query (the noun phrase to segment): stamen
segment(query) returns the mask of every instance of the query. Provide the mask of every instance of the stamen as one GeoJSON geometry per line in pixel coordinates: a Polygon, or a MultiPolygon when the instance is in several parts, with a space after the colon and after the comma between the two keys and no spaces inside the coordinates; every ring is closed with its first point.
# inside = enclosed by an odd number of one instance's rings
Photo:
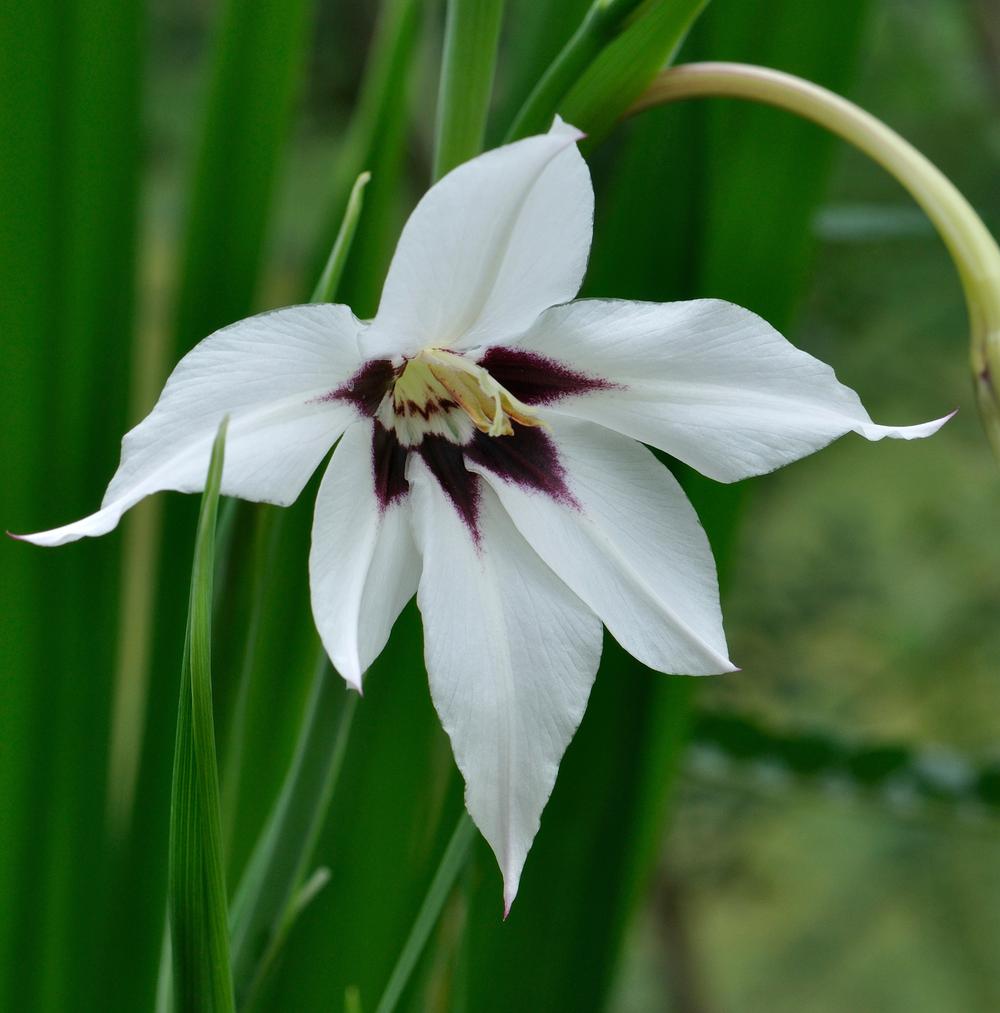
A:
{"type": "Polygon", "coordinates": [[[425,434],[443,435],[455,442],[465,444],[472,437],[468,425],[492,437],[514,435],[512,422],[531,427],[542,425],[533,410],[515,397],[492,377],[487,370],[456,353],[441,349],[426,349],[405,364],[398,376],[391,392],[379,410],[380,420],[389,428],[395,428],[402,442],[408,445],[419,444],[425,434]]]}

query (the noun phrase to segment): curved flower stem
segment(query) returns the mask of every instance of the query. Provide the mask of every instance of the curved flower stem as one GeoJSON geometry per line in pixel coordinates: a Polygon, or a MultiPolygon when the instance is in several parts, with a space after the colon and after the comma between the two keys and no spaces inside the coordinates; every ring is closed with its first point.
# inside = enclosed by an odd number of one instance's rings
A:
{"type": "Polygon", "coordinates": [[[399,1001],[459,874],[464,866],[476,833],[475,827],[467,812],[463,809],[423,901],[408,937],[398,958],[376,1009],[376,1013],[393,1013],[399,1001]]]}
{"type": "Polygon", "coordinates": [[[713,96],[748,99],[786,109],[820,125],[857,147],[897,178],[929,216],[951,254],[961,279],[970,318],[971,334],[970,352],[976,393],[982,421],[996,457],[1000,460],[1000,394],[996,385],[1000,378],[1000,250],[980,218],[947,177],[916,149],[878,119],[843,98],[811,82],[769,68],[733,63],[696,63],[662,71],[626,115],[682,99],[713,96]]]}

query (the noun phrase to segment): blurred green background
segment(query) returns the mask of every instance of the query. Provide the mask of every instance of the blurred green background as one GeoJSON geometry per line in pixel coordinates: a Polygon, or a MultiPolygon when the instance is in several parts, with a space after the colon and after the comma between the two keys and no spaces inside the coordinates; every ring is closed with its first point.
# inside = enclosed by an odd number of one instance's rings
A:
{"type": "MultiPolygon", "coordinates": [[[[961,409],[937,438],[919,443],[867,445],[853,437],[775,474],[726,489],[683,475],[718,552],[731,651],[743,672],[697,683],[648,673],[609,643],[589,712],[564,764],[509,922],[501,927],[499,877],[486,847],[478,846],[404,1000],[407,1009],[677,1011],[990,1011],[1000,1008],[1000,822],[983,800],[928,803],[903,775],[864,785],[850,771],[803,773],[711,734],[710,715],[724,713],[789,747],[814,734],[850,753],[884,742],[950,770],[997,760],[1000,540],[995,537],[996,470],[978,427],[967,371],[965,313],[957,280],[942,245],[899,187],[866,161],[783,114],[714,100],[646,114],[590,152],[599,206],[587,292],[634,298],[725,297],[758,310],[857,389],[877,421],[911,423],[961,409]]],[[[361,315],[372,313],[400,222],[429,181],[444,5],[411,1],[75,2],[5,5],[0,14],[0,270],[2,525],[16,531],[46,528],[93,510],[115,465],[121,433],[148,410],[170,365],[201,336],[253,310],[301,300],[310,290],[357,171],[374,171],[342,295],[361,315]]],[[[152,1009],[164,916],[167,807],[180,656],[196,501],[169,493],[137,509],[113,536],[48,552],[5,541],[0,547],[0,1010],[123,1010],[152,1009]]],[[[427,695],[416,613],[408,610],[371,676],[315,862],[330,866],[333,879],[298,923],[258,1005],[267,1010],[340,1009],[349,984],[373,1010],[459,810],[461,789],[427,695]]],[[[679,56],[770,63],[842,90],[912,140],[956,182],[995,232],[1000,228],[1000,15],[991,0],[851,0],[835,5],[715,0],[679,56]]],[[[234,886],[290,757],[315,653],[304,574],[312,498],[309,489],[265,539],[256,509],[234,512],[216,614],[216,690],[221,756],[231,747],[235,705],[245,685],[247,724],[240,779],[228,781],[230,886],[234,886]]],[[[511,0],[506,9],[488,137],[493,144],[588,5],[580,0],[511,0]]]]}

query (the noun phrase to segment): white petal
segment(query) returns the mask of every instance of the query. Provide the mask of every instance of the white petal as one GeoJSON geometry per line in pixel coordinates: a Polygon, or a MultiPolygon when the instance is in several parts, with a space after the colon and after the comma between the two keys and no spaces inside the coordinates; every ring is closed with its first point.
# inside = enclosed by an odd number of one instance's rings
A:
{"type": "Polygon", "coordinates": [[[416,591],[420,565],[410,526],[408,501],[398,500],[381,509],[373,486],[372,423],[360,422],[349,427],[335,449],[317,495],[310,555],[310,581],[313,615],[323,643],[333,665],[350,684],[360,690],[363,673],[383,649],[398,614],[416,591]]]}
{"type": "Polygon", "coordinates": [[[419,459],[411,467],[415,533],[424,561],[417,599],[424,625],[426,661],[432,696],[466,783],[466,807],[497,857],[503,875],[505,911],[514,900],[524,861],[556,778],[559,762],[583,715],[599,661],[601,645],[601,623],[544,564],[518,534],[488,487],[480,489],[480,547],[419,459]]]}
{"type": "Polygon", "coordinates": [[[408,220],[391,263],[377,315],[365,340],[366,357],[412,353],[426,346],[468,348],[512,337],[527,328],[543,309],[574,297],[584,275],[592,235],[593,193],[588,170],[575,144],[581,133],[559,122],[549,134],[528,138],[486,153],[454,169],[425,194],[408,220]]]}
{"type": "Polygon", "coordinates": [[[814,452],[850,430],[872,441],[888,437],[908,439],[930,436],[951,416],[908,428],[875,425],[854,391],[840,383],[829,366],[793,346],[761,318],[737,306],[712,299],[663,304],[604,300],[583,300],[546,311],[518,345],[619,386],[555,402],[551,410],[594,421],[664,450],[712,478],[728,482],[769,471],[814,452]]]}
{"type": "Polygon", "coordinates": [[[476,469],[492,486],[518,529],[541,557],[602,620],[623,647],[647,666],[664,672],[698,675],[732,671],[723,630],[715,566],[708,540],[689,501],[669,471],[642,445],[595,425],[565,418],[551,417],[551,430],[570,497],[560,501],[545,492],[523,488],[480,467],[476,469]]]}
{"type": "Polygon", "coordinates": [[[306,305],[268,312],[221,329],[199,343],[175,368],[151,413],[123,438],[121,462],[97,513],[60,528],[22,537],[39,545],[57,545],[83,537],[104,534],[116,526],[122,514],[142,498],[161,489],[195,493],[203,489],[212,443],[223,416],[230,415],[221,490],[223,494],[282,505],[293,503],[317,465],[356,414],[346,403],[322,401],[323,396],[344,383],[359,367],[358,336],[362,326],[344,305],[306,305]]]}

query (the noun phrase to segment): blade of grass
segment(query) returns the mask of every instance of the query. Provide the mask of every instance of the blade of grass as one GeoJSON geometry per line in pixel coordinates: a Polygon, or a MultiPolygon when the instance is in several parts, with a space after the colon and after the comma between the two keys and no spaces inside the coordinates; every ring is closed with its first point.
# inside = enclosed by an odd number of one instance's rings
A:
{"type": "Polygon", "coordinates": [[[587,132],[591,144],[598,142],[639,95],[662,67],[672,61],[689,30],[707,5],[708,0],[655,0],[638,12],[624,32],[605,48],[577,82],[558,108],[565,119],[587,132]]]}
{"type": "Polygon", "coordinates": [[[492,89],[500,28],[504,5],[503,0],[449,0],[448,6],[442,67],[438,99],[434,159],[432,178],[436,181],[451,169],[479,153],[482,149],[492,89]]]}
{"type": "Polygon", "coordinates": [[[221,326],[248,315],[252,305],[277,172],[308,51],[308,26],[313,8],[313,0],[226,0],[219,22],[211,77],[191,189],[175,324],[178,353],[186,351],[192,343],[221,326]]]}
{"type": "Polygon", "coordinates": [[[595,0],[576,30],[539,80],[512,122],[505,138],[507,142],[546,131],[567,95],[604,48],[623,30],[630,16],[636,12],[643,0],[595,0]]]}
{"type": "Polygon", "coordinates": [[[362,211],[364,190],[371,178],[371,172],[365,171],[358,175],[351,189],[341,225],[320,278],[310,298],[310,302],[333,302],[337,294],[357,228],[358,220],[362,211]]]}
{"type": "Polygon", "coordinates": [[[342,298],[361,317],[372,316],[396,237],[408,112],[404,96],[408,95],[418,47],[417,40],[424,0],[384,0],[355,113],[333,181],[333,194],[328,222],[318,238],[313,277],[318,276],[343,217],[352,184],[363,170],[372,174],[356,244],[356,255],[344,274],[342,298]]]}
{"type": "Polygon", "coordinates": [[[255,988],[261,971],[261,962],[280,927],[299,887],[333,795],[353,721],[358,696],[346,690],[321,651],[312,691],[303,717],[297,749],[280,793],[232,900],[230,921],[234,983],[241,1007],[255,988]]]}
{"type": "Polygon", "coordinates": [[[211,621],[216,519],[223,464],[227,420],[223,421],[214,443],[197,530],[180,690],[171,807],[169,862],[169,910],[174,1004],[179,1010],[224,1013],[234,1010],[229,945],[226,892],[211,686],[211,621]]]}
{"type": "MultiPolygon", "coordinates": [[[[0,285],[5,293],[0,311],[6,363],[1,388],[5,419],[0,445],[5,474],[1,493],[7,526],[39,529],[62,517],[84,514],[99,500],[106,466],[110,473],[123,423],[132,313],[139,158],[143,6],[130,0],[3,5],[0,14],[0,130],[13,157],[0,159],[0,285]]],[[[95,990],[100,978],[110,864],[103,840],[104,777],[108,674],[112,666],[117,545],[77,546],[68,553],[32,553],[1,545],[4,675],[0,682],[0,785],[5,814],[0,823],[0,895],[5,899],[0,931],[0,1008],[65,1009],[95,990]]]]}
{"type": "Polygon", "coordinates": [[[463,810],[418,912],[410,933],[401,951],[376,1009],[376,1013],[394,1013],[446,902],[469,856],[477,831],[468,814],[463,810]]]}

